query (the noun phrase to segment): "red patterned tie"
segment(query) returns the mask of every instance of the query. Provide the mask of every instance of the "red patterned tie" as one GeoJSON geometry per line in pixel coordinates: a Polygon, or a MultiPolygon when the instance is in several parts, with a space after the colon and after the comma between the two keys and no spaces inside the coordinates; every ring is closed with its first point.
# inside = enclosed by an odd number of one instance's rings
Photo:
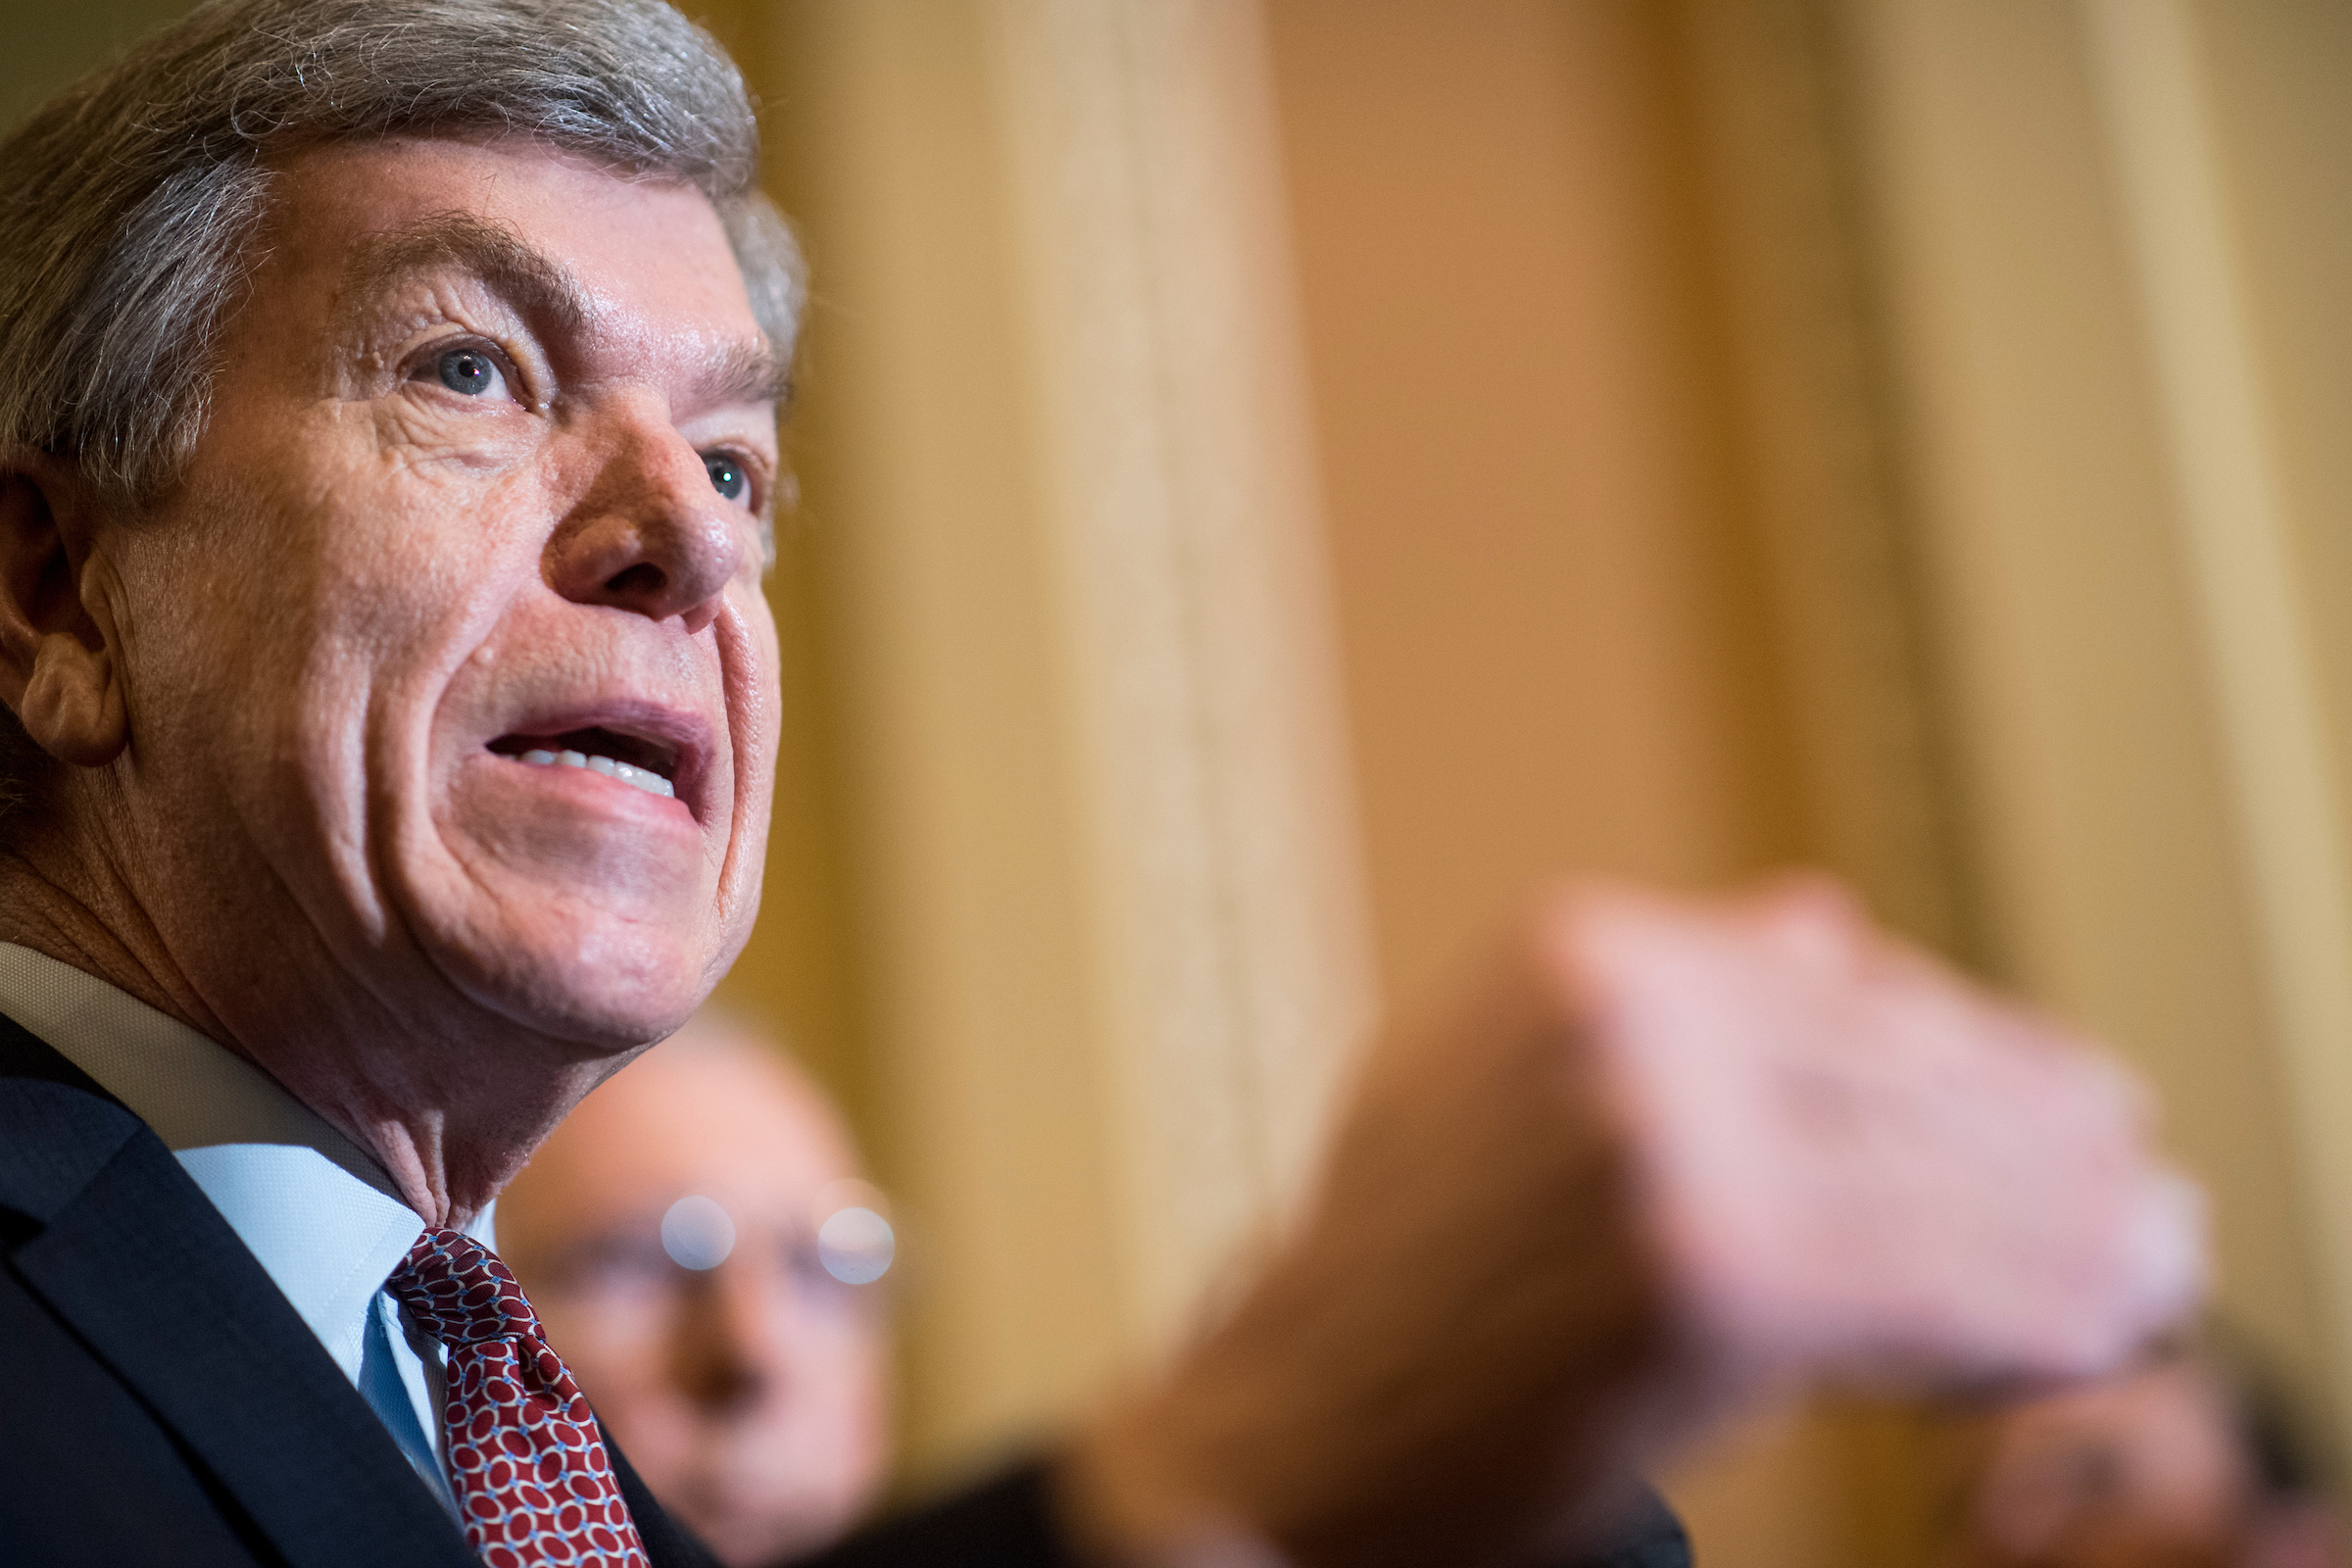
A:
{"type": "Polygon", "coordinates": [[[448,1348],[444,1412],[448,1464],[467,1540],[488,1568],[648,1568],[645,1550],[620,1494],[594,1419],[568,1369],[545,1342],[541,1325],[512,1273],[492,1252],[460,1231],[428,1226],[384,1287],[416,1323],[448,1348]]]}

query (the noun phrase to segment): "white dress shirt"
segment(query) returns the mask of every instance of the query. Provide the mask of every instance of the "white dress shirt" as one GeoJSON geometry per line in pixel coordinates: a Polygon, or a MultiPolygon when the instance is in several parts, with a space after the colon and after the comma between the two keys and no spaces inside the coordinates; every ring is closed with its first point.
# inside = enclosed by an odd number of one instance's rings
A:
{"type": "MultiPolygon", "coordinates": [[[[377,1162],[246,1059],[91,975],[23,946],[0,942],[0,1010],[46,1042],[147,1123],[170,1149],[378,1415],[410,1460],[454,1514],[455,1506],[440,1450],[444,1353],[437,1342],[407,1325],[382,1284],[423,1231],[423,1221],[400,1198],[377,1162]]],[[[487,1209],[468,1234],[495,1248],[487,1209]]]]}

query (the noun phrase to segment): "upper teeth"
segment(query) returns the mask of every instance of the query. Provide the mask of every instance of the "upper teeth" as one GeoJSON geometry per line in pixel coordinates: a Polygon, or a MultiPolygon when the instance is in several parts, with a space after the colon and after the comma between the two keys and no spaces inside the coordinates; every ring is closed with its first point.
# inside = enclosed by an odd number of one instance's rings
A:
{"type": "Polygon", "coordinates": [[[572,750],[555,752],[539,749],[523,752],[518,760],[533,766],[561,765],[591,770],[663,798],[674,798],[674,788],[669,780],[655,772],[600,755],[591,755],[572,750]]]}

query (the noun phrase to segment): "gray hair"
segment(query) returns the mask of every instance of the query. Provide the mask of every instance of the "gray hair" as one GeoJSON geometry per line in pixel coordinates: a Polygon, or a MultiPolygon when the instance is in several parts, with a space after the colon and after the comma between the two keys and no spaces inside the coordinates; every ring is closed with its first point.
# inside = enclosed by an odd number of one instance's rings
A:
{"type": "MultiPolygon", "coordinates": [[[[628,175],[690,183],[711,199],[724,223],[759,321],[788,361],[805,298],[804,270],[787,225],[757,186],[758,125],[738,71],[709,35],[661,0],[216,0],[48,101],[0,144],[0,453],[38,451],[73,461],[95,482],[134,503],[169,489],[204,431],[219,334],[244,291],[254,260],[248,242],[267,205],[273,163],[319,143],[402,135],[522,134],[628,175]]],[[[24,794],[44,760],[0,708],[0,812],[24,794]]]]}

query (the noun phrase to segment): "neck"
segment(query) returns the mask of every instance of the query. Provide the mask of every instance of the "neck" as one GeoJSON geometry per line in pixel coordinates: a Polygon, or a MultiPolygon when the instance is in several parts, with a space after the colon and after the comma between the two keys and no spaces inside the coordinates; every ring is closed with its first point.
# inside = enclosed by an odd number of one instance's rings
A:
{"type": "Polygon", "coordinates": [[[273,954],[267,990],[247,976],[223,975],[207,984],[208,964],[184,960],[122,877],[75,860],[57,861],[32,846],[0,849],[0,940],[30,948],[111,985],[252,1062],[376,1160],[402,1198],[428,1223],[462,1228],[471,1223],[579,1099],[634,1054],[602,1054],[468,1009],[417,1007],[404,1017],[381,1004],[375,989],[361,984],[288,988],[282,981],[322,961],[321,953],[273,954]]]}
{"type": "Polygon", "coordinates": [[[123,880],[74,858],[59,858],[43,853],[46,841],[37,839],[0,848],[0,940],[29,948],[102,980],[217,1042],[227,1043],[224,1027],[179,969],[161,935],[123,880]]]}
{"type": "Polygon", "coordinates": [[[405,1200],[428,1223],[463,1228],[473,1221],[586,1093],[629,1058],[625,1055],[565,1060],[544,1049],[548,1045],[515,1028],[497,1038],[435,1041],[407,1033],[392,1050],[347,1035],[333,1050],[317,1041],[294,1042],[274,1059],[256,1058],[295,1096],[374,1156],[405,1200]]]}

